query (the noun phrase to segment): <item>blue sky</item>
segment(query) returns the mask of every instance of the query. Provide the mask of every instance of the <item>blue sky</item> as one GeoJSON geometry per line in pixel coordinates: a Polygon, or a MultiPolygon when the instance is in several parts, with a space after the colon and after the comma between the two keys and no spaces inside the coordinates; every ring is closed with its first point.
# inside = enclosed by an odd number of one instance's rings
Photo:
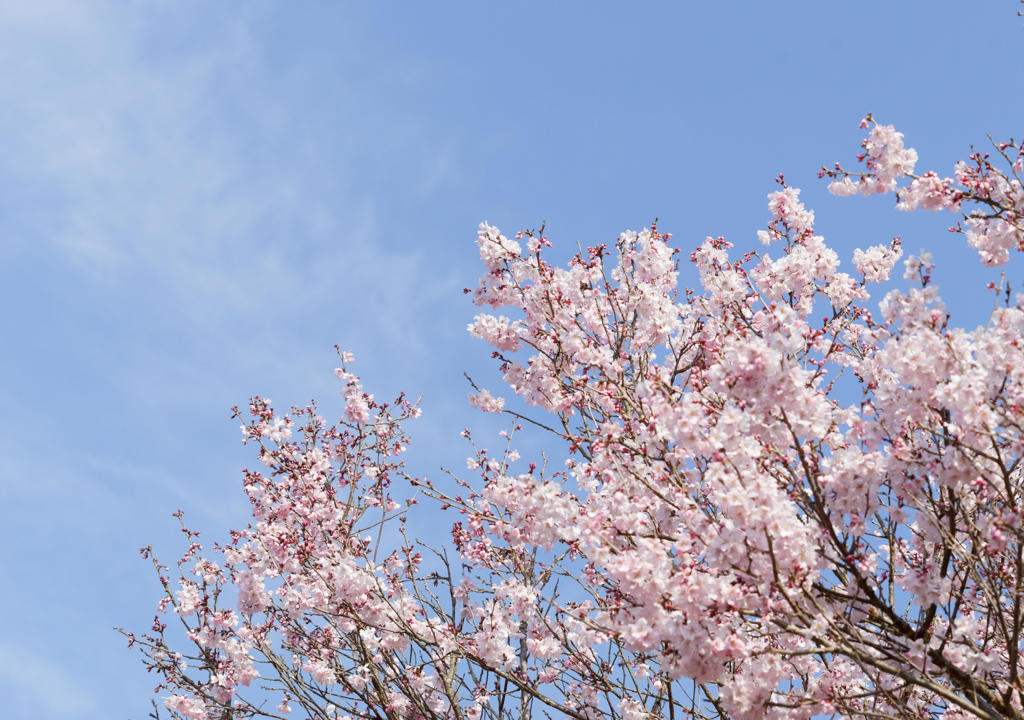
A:
{"type": "Polygon", "coordinates": [[[921,156],[920,168],[947,172],[971,145],[1020,133],[1024,98],[1012,81],[1019,76],[1024,33],[1015,2],[446,3],[94,2],[36,0],[0,6],[0,249],[4,263],[0,405],[7,429],[0,437],[0,563],[6,580],[0,598],[0,693],[7,718],[143,718],[154,683],[111,626],[147,627],[158,587],[136,549],[152,542],[167,560],[179,549],[174,509],[213,535],[246,522],[239,470],[251,461],[228,410],[257,392],[285,405],[336,398],[334,343],[353,350],[366,387],[379,395],[422,393],[426,417],[414,427],[413,470],[423,474],[462,464],[467,450],[457,431],[481,422],[468,411],[463,370],[494,387],[487,350],[464,333],[475,309],[460,292],[479,276],[474,240],[481,219],[511,232],[545,222],[559,257],[654,220],[687,252],[710,233],[751,249],[767,218],[765,197],[780,171],[817,213],[819,229],[844,257],[901,233],[907,249],[931,249],[940,263],[935,277],[962,325],[983,321],[990,299],[975,291],[984,274],[960,240],[944,232],[950,218],[897,214],[888,198],[832,199],[814,173],[824,163],[853,160],[865,111],[900,128],[921,156]]]}

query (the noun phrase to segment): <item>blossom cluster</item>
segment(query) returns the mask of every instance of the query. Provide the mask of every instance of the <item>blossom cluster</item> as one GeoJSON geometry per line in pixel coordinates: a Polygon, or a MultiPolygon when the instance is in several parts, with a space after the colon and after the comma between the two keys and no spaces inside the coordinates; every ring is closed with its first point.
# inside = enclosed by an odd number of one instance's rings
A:
{"type": "MultiPolygon", "coordinates": [[[[267,399],[253,398],[242,431],[265,469],[244,475],[253,522],[207,554],[192,529],[176,575],[154,560],[164,591],[151,632],[136,637],[175,718],[280,717],[300,706],[308,717],[441,718],[570,717],[582,720],[665,717],[802,720],[818,717],[1024,717],[1022,681],[1024,510],[1024,309],[1005,298],[984,328],[957,329],[939,295],[927,252],[904,260],[903,283],[871,304],[873,287],[891,280],[902,253],[899,241],[854,251],[849,274],[815,227],[815,214],[783,180],[770,196],[762,249],[734,257],[725,238],[706,238],[690,255],[703,289],[678,291],[679,255],[656,225],[580,251],[564,268],[548,263],[543,229],[509,238],[483,223],[476,238],[484,273],[471,295],[481,311],[467,329],[491,347],[510,400],[473,386],[472,406],[514,418],[500,453],[473,446],[469,480],[453,475],[449,487],[406,474],[401,458],[408,443],[404,427],[419,411],[403,396],[388,405],[365,391],[342,357],[343,419],[331,426],[310,406],[278,417],[267,399]],[[407,540],[406,519],[422,499],[457,515],[451,528],[452,554],[407,540]],[[549,434],[564,447],[564,463],[549,471],[546,459],[523,466],[514,443],[525,428],[549,434]],[[182,652],[164,622],[173,613],[193,650],[182,652]]],[[[1019,147],[1001,145],[1010,169],[1000,170],[977,153],[950,178],[914,173],[918,157],[894,128],[867,120],[862,173],[827,170],[837,194],[897,192],[899,208],[963,212],[962,230],[985,264],[999,264],[1024,245],[1019,147]]]]}
{"type": "Polygon", "coordinates": [[[840,196],[897,192],[897,208],[906,211],[920,209],[932,211],[942,210],[959,213],[966,202],[970,208],[953,230],[964,233],[970,245],[978,250],[982,263],[991,266],[1005,265],[1013,250],[1024,250],[1024,147],[1012,141],[997,144],[994,149],[1010,168],[1004,170],[995,165],[990,154],[972,151],[968,160],[956,163],[954,177],[941,177],[932,170],[915,176],[916,151],[903,146],[903,135],[890,126],[878,125],[869,114],[861,123],[861,127],[872,127],[869,136],[863,143],[864,153],[857,157],[866,165],[866,172],[850,172],[837,163],[833,169],[823,168],[820,175],[833,178],[828,190],[840,196]]]}

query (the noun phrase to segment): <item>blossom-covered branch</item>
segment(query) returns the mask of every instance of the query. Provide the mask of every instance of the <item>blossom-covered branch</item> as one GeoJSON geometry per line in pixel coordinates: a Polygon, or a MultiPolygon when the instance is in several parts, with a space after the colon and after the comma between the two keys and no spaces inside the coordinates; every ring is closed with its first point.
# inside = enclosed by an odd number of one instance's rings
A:
{"type": "MultiPolygon", "coordinates": [[[[513,420],[497,455],[473,446],[468,479],[455,474],[443,485],[408,475],[402,465],[406,425],[419,411],[404,396],[385,404],[364,391],[345,354],[337,374],[346,405],[342,420],[329,425],[312,405],[278,417],[267,400],[253,399],[242,432],[265,468],[244,475],[254,519],[226,545],[205,550],[186,526],[187,547],[174,572],[154,560],[164,591],[151,632],[134,636],[175,717],[446,718],[813,718],[1024,718],[1021,651],[1024,626],[1024,309],[1007,296],[984,328],[958,329],[938,294],[928,253],[903,260],[903,283],[873,302],[874,286],[890,281],[903,256],[899,240],[854,252],[851,273],[815,229],[815,215],[780,178],[758,248],[734,258],[725,238],[708,238],[690,255],[703,289],[678,291],[678,254],[656,226],[583,250],[564,268],[548,263],[544,230],[507,237],[485,223],[477,236],[484,273],[471,296],[483,307],[468,330],[491,346],[505,385],[529,410],[474,385],[470,404],[513,420]],[[408,540],[404,523],[420,502],[455,514],[449,551],[408,540]],[[542,432],[564,447],[564,465],[520,458],[515,442],[523,432],[542,432]]],[[[914,173],[917,155],[893,128],[867,118],[862,171],[826,170],[836,194],[896,192],[900,208],[961,212],[959,228],[989,266],[1024,248],[1021,148],[1014,141],[996,145],[1006,167],[976,152],[950,178],[914,173]]]]}

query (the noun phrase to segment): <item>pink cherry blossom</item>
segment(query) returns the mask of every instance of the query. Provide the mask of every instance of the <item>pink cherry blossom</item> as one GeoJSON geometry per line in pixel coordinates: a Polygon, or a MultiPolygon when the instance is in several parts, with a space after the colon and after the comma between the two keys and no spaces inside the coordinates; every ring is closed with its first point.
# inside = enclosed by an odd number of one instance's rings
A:
{"type": "MultiPolygon", "coordinates": [[[[404,466],[409,427],[421,411],[402,394],[387,403],[363,388],[349,353],[339,352],[340,420],[330,424],[313,405],[278,414],[268,399],[256,397],[236,416],[258,463],[242,477],[252,519],[223,543],[205,547],[179,515],[186,547],[173,566],[162,565],[147,547],[163,594],[149,632],[128,635],[155,676],[172,717],[469,718],[571,717],[580,720],[676,718],[1024,718],[1021,672],[1024,529],[1024,310],[1002,284],[976,290],[999,301],[984,326],[961,328],[932,279],[949,277],[924,250],[905,260],[902,278],[891,273],[902,253],[899,241],[840,254],[815,227],[815,215],[779,177],[754,246],[738,249],[722,236],[688,241],[693,252],[680,255],[655,225],[580,250],[563,268],[549,263],[544,229],[507,236],[483,223],[476,238],[484,272],[471,298],[492,311],[478,314],[467,330],[490,347],[509,401],[471,383],[470,406],[510,419],[491,451],[469,432],[466,470],[436,480],[414,475],[404,466]],[[700,289],[678,288],[680,257],[694,264],[700,289]],[[432,546],[412,539],[437,525],[447,518],[432,546]]],[[[986,265],[1001,265],[1024,246],[1024,202],[1015,143],[996,145],[1003,164],[975,151],[949,178],[915,170],[918,157],[897,130],[867,117],[861,171],[823,170],[835,195],[897,193],[897,209],[958,213],[957,229],[986,265]]]]}

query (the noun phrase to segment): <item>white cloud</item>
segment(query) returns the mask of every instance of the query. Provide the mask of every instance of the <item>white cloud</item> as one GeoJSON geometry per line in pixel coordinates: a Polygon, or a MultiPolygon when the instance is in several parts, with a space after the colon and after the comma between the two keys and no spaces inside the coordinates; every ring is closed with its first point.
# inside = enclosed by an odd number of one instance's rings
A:
{"type": "Polygon", "coordinates": [[[7,111],[1,127],[9,141],[2,162],[10,176],[46,185],[55,195],[54,210],[65,216],[57,242],[82,262],[101,268],[119,263],[154,260],[158,252],[187,261],[191,259],[179,250],[225,240],[225,228],[245,229],[244,220],[258,204],[272,204],[287,188],[228,188],[243,173],[235,149],[224,142],[228,129],[203,113],[215,99],[217,77],[229,68],[245,67],[251,61],[240,22],[216,46],[169,60],[147,57],[144,36],[158,17],[147,18],[145,6],[116,9],[78,3],[43,5],[56,11],[0,17],[0,29],[5,67],[15,69],[0,77],[0,96],[7,111]]]}
{"type": "MultiPolygon", "coordinates": [[[[110,5],[69,2],[45,4],[31,13],[7,7],[0,14],[0,55],[9,71],[0,76],[0,100],[6,110],[0,128],[7,140],[0,156],[0,169],[8,179],[40,184],[48,190],[49,210],[61,216],[59,235],[51,239],[80,262],[102,272],[133,264],[150,265],[181,280],[183,290],[229,290],[238,284],[237,269],[257,276],[244,278],[248,283],[296,264],[261,232],[268,218],[274,218],[299,237],[324,224],[316,198],[310,198],[302,161],[257,168],[254,157],[277,164],[279,155],[260,156],[259,142],[289,132],[289,115],[260,85],[269,61],[258,53],[244,14],[214,20],[217,29],[188,49],[155,50],[147,44],[160,37],[160,4],[110,5]]],[[[346,230],[346,198],[337,198],[339,216],[330,225],[346,230]]],[[[294,279],[289,290],[303,286],[294,279]]]]}
{"type": "MultiPolygon", "coordinates": [[[[0,75],[0,133],[7,139],[0,151],[0,184],[24,185],[30,234],[3,233],[3,243],[46,243],[98,283],[125,288],[120,293],[143,312],[186,318],[191,325],[182,343],[208,343],[212,337],[229,354],[244,358],[255,344],[250,328],[259,326],[267,345],[288,343],[289,319],[304,313],[321,313],[339,328],[339,343],[424,345],[424,330],[412,319],[423,287],[422,255],[407,244],[394,248],[378,220],[374,197],[362,190],[340,153],[361,146],[351,138],[332,147],[329,161],[301,137],[304,110],[289,107],[263,85],[274,64],[258,36],[259,10],[209,14],[195,41],[171,48],[153,47],[174,34],[161,23],[187,16],[165,3],[85,3],[53,1],[0,9],[0,60],[15,71],[0,75]],[[326,167],[340,196],[317,186],[326,167]]],[[[453,172],[453,147],[445,146],[425,155],[421,191],[428,192],[453,172]]],[[[357,91],[336,84],[329,89],[333,100],[358,106],[357,91]]],[[[338,137],[358,131],[336,127],[338,137]]]]}
{"type": "Polygon", "coordinates": [[[96,708],[95,698],[64,671],[59,663],[37,655],[25,648],[0,642],[0,677],[12,686],[6,702],[24,710],[24,717],[36,717],[80,717],[96,708]]]}

